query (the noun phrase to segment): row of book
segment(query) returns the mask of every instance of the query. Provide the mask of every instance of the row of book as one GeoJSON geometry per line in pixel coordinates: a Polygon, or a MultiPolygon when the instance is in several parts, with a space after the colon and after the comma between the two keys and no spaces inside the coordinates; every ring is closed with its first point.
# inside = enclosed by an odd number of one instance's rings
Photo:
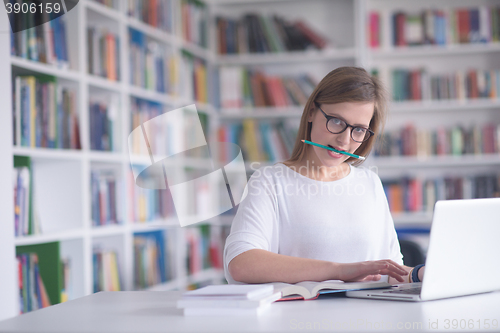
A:
{"type": "Polygon", "coordinates": [[[205,61],[187,52],[183,52],[181,59],[181,63],[179,77],[179,85],[185,99],[204,103],[208,103],[208,72],[207,65],[205,61]]]}
{"type": "Polygon", "coordinates": [[[90,147],[92,150],[105,151],[115,151],[115,136],[117,135],[114,130],[114,126],[116,125],[116,117],[119,111],[115,108],[117,103],[104,103],[100,101],[91,101],[89,107],[90,129],[90,147]]]}
{"type": "MultiPolygon", "coordinates": [[[[21,15],[16,15],[14,9],[9,17],[12,26],[16,27],[15,33],[9,28],[11,40],[11,55],[34,61],[55,65],[59,67],[66,68],[70,67],[70,61],[69,50],[67,42],[67,32],[66,23],[59,13],[52,12],[50,14],[46,12],[41,13],[37,10],[34,14],[30,11],[21,15]],[[36,26],[34,25],[40,22],[47,22],[36,26]]],[[[10,4],[20,4],[19,0],[9,0],[10,4]]]]}
{"type": "Polygon", "coordinates": [[[175,216],[175,210],[172,198],[170,192],[167,190],[155,189],[145,189],[136,185],[133,177],[132,170],[130,172],[130,178],[129,195],[131,204],[129,207],[129,214],[130,220],[139,223],[151,222],[164,219],[175,216]]]}
{"type": "Polygon", "coordinates": [[[141,32],[131,28],[129,29],[130,47],[130,82],[132,85],[159,92],[172,94],[176,94],[176,81],[177,83],[176,68],[178,61],[173,54],[166,46],[151,39],[141,32]]]}
{"type": "Polygon", "coordinates": [[[279,52],[305,50],[309,48],[323,49],[328,43],[327,39],[312,29],[304,21],[300,20],[293,22],[288,21],[278,15],[268,16],[249,13],[238,19],[227,18],[219,16],[216,19],[218,42],[218,52],[221,54],[233,54],[256,53],[279,52]]]}
{"type": "Polygon", "coordinates": [[[247,68],[234,66],[236,67],[222,67],[220,70],[220,100],[222,108],[261,107],[280,107],[305,105],[309,96],[313,91],[317,84],[316,80],[307,74],[291,76],[268,75],[258,70],[255,71],[247,68]]]}
{"type": "Polygon", "coordinates": [[[181,14],[181,36],[187,41],[198,45],[202,47],[206,48],[208,44],[208,10],[205,4],[198,0],[181,0],[180,6],[181,14]]]}
{"type": "Polygon", "coordinates": [[[161,30],[172,33],[173,31],[173,16],[174,12],[173,7],[173,0],[128,0],[127,11],[128,15],[161,30]]]}
{"type": "Polygon", "coordinates": [[[39,309],[65,301],[74,298],[72,285],[73,281],[72,277],[71,260],[61,256],[60,246],[60,242],[46,242],[39,244],[16,246],[16,258],[18,273],[18,285],[20,313],[25,313],[39,309]]]}
{"type": "Polygon", "coordinates": [[[76,95],[75,91],[58,84],[55,77],[38,75],[36,76],[19,76],[15,77],[14,106],[14,144],[29,147],[40,147],[74,149],[81,149],[80,137],[79,118],[77,110],[76,95]]]}
{"type": "MultiPolygon", "coordinates": [[[[272,162],[281,161],[289,158],[293,149],[298,131],[298,126],[295,126],[289,122],[280,122],[273,124],[266,122],[258,122],[252,119],[246,119],[241,123],[227,124],[219,128],[218,133],[218,141],[231,142],[241,146],[243,156],[246,161],[268,161],[272,162]]],[[[223,151],[220,156],[223,161],[227,161],[231,154],[223,151]]]]}
{"type": "Polygon", "coordinates": [[[194,274],[209,268],[222,269],[223,267],[223,261],[222,261],[225,238],[223,239],[222,227],[211,226],[206,224],[195,227],[190,227],[185,229],[186,235],[186,244],[187,248],[186,263],[186,271],[190,274],[194,274]]]}
{"type": "Polygon", "coordinates": [[[116,81],[120,80],[120,52],[120,40],[118,36],[104,28],[94,27],[88,27],[87,30],[88,73],[106,78],[112,81],[116,81]]]}
{"type": "Polygon", "coordinates": [[[108,291],[121,291],[123,288],[123,282],[117,253],[115,251],[103,250],[99,248],[95,248],[93,252],[93,292],[108,291]]]}
{"type": "Polygon", "coordinates": [[[164,243],[169,243],[173,239],[167,235],[175,231],[151,231],[147,232],[135,233],[133,241],[134,251],[134,287],[137,289],[142,289],[163,283],[172,278],[172,267],[173,263],[166,254],[170,253],[164,243]]]}
{"type": "Polygon", "coordinates": [[[408,212],[431,212],[437,200],[469,199],[476,198],[500,197],[500,174],[491,174],[487,175],[447,177],[431,179],[411,178],[407,177],[397,180],[393,180],[383,181],[383,185],[388,201],[391,212],[395,213],[408,212]]]}
{"type": "Polygon", "coordinates": [[[413,124],[409,124],[396,131],[387,131],[381,136],[380,141],[373,153],[377,156],[419,156],[452,155],[487,154],[494,154],[500,152],[500,125],[488,124],[471,126],[467,128],[461,126],[457,126],[448,128],[440,127],[434,130],[422,129],[417,129],[413,124]]]}
{"type": "Polygon", "coordinates": [[[120,224],[122,220],[121,215],[121,207],[123,187],[122,180],[118,179],[114,170],[106,169],[95,169],[91,171],[91,202],[92,226],[98,226],[114,224],[120,224]]]}
{"type": "Polygon", "coordinates": [[[369,37],[369,46],[376,48],[381,45],[381,33],[383,24],[391,24],[392,46],[434,45],[500,42],[500,7],[479,6],[470,8],[426,9],[416,12],[397,11],[390,16],[390,23],[383,22],[385,19],[379,11],[371,11],[368,17],[369,37]]]}
{"type": "Polygon", "coordinates": [[[424,69],[417,69],[413,70],[405,69],[393,69],[392,74],[393,100],[397,101],[418,100],[462,100],[481,98],[490,98],[494,99],[500,97],[500,70],[477,70],[457,71],[453,73],[441,74],[430,74],[424,69]]]}
{"type": "Polygon", "coordinates": [[[19,278],[20,306],[20,314],[21,314],[36,310],[50,306],[51,302],[44,283],[40,274],[40,268],[38,263],[39,259],[37,253],[30,253],[28,254],[21,254],[16,257],[17,261],[19,278]]]}

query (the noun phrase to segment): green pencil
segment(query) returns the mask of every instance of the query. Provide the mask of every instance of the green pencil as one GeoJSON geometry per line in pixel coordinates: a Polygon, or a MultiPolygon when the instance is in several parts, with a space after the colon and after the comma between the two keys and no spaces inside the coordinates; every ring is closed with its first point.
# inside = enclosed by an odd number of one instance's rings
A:
{"type": "Polygon", "coordinates": [[[326,146],[316,143],[306,140],[301,140],[302,142],[322,148],[338,153],[346,155],[352,157],[362,160],[365,160],[365,157],[356,155],[354,154],[343,151],[340,151],[336,149],[326,146]]]}

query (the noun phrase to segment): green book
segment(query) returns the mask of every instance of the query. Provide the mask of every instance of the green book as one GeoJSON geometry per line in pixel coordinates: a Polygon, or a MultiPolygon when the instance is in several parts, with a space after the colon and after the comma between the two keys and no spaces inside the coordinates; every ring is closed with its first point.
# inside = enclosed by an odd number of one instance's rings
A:
{"type": "Polygon", "coordinates": [[[45,285],[48,296],[52,305],[57,304],[61,302],[62,276],[60,254],[60,247],[59,242],[49,242],[51,243],[46,243],[31,245],[16,246],[16,255],[36,253],[38,256],[40,275],[45,285]]]}

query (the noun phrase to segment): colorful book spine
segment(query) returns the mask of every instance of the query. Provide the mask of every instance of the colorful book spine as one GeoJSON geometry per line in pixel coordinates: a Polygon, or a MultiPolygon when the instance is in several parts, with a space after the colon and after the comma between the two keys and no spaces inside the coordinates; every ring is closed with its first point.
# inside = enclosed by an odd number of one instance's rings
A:
{"type": "Polygon", "coordinates": [[[463,101],[472,99],[485,98],[497,99],[500,95],[500,70],[476,70],[470,69],[466,71],[460,71],[444,74],[430,74],[426,69],[394,69],[392,72],[392,97],[394,101],[447,100],[456,100],[463,101]]]}
{"type": "MultiPolygon", "coordinates": [[[[296,125],[288,122],[272,124],[265,122],[259,123],[252,119],[245,119],[242,124],[226,124],[220,127],[218,131],[220,137],[226,138],[226,141],[234,143],[241,147],[244,159],[248,161],[263,161],[276,162],[285,160],[291,156],[298,130],[296,125]]],[[[232,156],[230,151],[222,153],[221,158],[232,156]]],[[[230,162],[224,160],[220,162],[230,162]]]]}
{"type": "Polygon", "coordinates": [[[89,109],[90,131],[90,147],[92,150],[105,151],[116,151],[115,143],[118,138],[116,138],[117,134],[114,128],[117,122],[116,119],[118,111],[115,101],[110,103],[98,101],[90,101],[89,109]]]}
{"type": "Polygon", "coordinates": [[[204,48],[207,47],[208,36],[207,32],[208,22],[208,11],[206,5],[200,1],[196,0],[181,0],[180,6],[181,18],[181,35],[184,40],[198,45],[204,48]]]}
{"type": "Polygon", "coordinates": [[[173,32],[173,27],[174,23],[173,21],[174,9],[172,0],[128,0],[127,7],[127,12],[129,16],[154,27],[161,30],[171,33],[173,32]]]}
{"type": "MultiPolygon", "coordinates": [[[[498,42],[500,38],[500,25],[498,24],[500,12],[500,7],[483,5],[474,7],[465,8],[461,7],[448,9],[430,8],[423,9],[419,12],[413,12],[397,11],[392,14],[390,20],[392,32],[392,46],[435,45],[465,44],[498,42]]],[[[377,18],[381,14],[375,10],[370,12],[367,18],[368,36],[368,45],[374,49],[380,45],[377,41],[381,33],[381,25],[377,18]]]]}
{"type": "Polygon", "coordinates": [[[414,125],[408,124],[399,130],[393,131],[386,131],[382,136],[374,152],[374,156],[417,156],[421,157],[434,156],[456,156],[490,154],[496,154],[500,152],[500,124],[485,124],[481,126],[477,125],[466,128],[461,126],[446,128],[442,127],[432,130],[417,129],[414,125]]]}
{"type": "MultiPolygon", "coordinates": [[[[71,62],[69,58],[65,18],[61,17],[50,19],[56,14],[36,11],[35,14],[29,11],[23,14],[22,19],[15,15],[10,16],[10,20],[13,20],[13,25],[20,29],[25,29],[12,35],[11,46],[11,55],[34,61],[53,65],[64,68],[68,68],[71,62]],[[33,27],[35,23],[42,20],[47,23],[33,27]]],[[[12,5],[17,4],[16,0],[9,0],[12,5]]]]}
{"type": "Polygon", "coordinates": [[[449,200],[498,197],[500,194],[500,174],[485,174],[473,176],[432,178],[428,179],[406,177],[401,179],[389,180],[383,180],[384,190],[386,194],[391,212],[394,213],[413,212],[432,212],[435,204],[437,200],[449,200]]]}
{"type": "Polygon", "coordinates": [[[131,84],[136,86],[155,91],[174,95],[177,94],[176,82],[177,78],[175,73],[177,64],[176,58],[168,47],[148,37],[141,32],[133,29],[129,29],[130,63],[130,76],[131,84]]]}
{"type": "Polygon", "coordinates": [[[208,82],[207,65],[205,61],[192,55],[187,52],[183,52],[181,60],[180,82],[184,97],[189,100],[204,103],[208,103],[208,98],[209,94],[208,89],[208,82]]]}
{"type": "Polygon", "coordinates": [[[92,226],[98,226],[116,224],[121,224],[120,204],[122,199],[121,196],[123,186],[123,182],[118,178],[114,170],[94,169],[91,173],[91,200],[92,226]]]}
{"type": "Polygon", "coordinates": [[[186,228],[186,267],[188,274],[194,274],[210,268],[221,269],[223,268],[222,260],[224,241],[222,238],[222,231],[220,227],[207,225],[201,225],[201,226],[186,228]]]}
{"type": "Polygon", "coordinates": [[[152,231],[148,232],[135,233],[133,242],[134,246],[134,285],[136,289],[142,289],[163,283],[171,279],[171,271],[172,262],[169,249],[169,244],[172,240],[167,231],[152,231]]]}
{"type": "Polygon", "coordinates": [[[241,67],[235,67],[222,67],[220,70],[220,103],[223,108],[262,107],[276,107],[301,106],[305,104],[309,96],[317,85],[317,81],[309,75],[306,74],[290,76],[267,75],[260,71],[256,71],[241,67]]]}
{"type": "Polygon", "coordinates": [[[106,29],[95,27],[87,27],[87,55],[88,63],[87,65],[89,74],[100,76],[112,81],[118,81],[120,78],[120,60],[119,37],[106,29]]]}
{"type": "Polygon", "coordinates": [[[71,89],[58,85],[55,77],[41,76],[20,76],[15,78],[15,88],[14,95],[16,119],[16,144],[27,147],[61,148],[64,149],[81,149],[79,122],[79,116],[77,111],[76,92],[71,89]]]}
{"type": "Polygon", "coordinates": [[[107,291],[119,291],[123,290],[123,280],[120,267],[120,263],[118,255],[115,251],[105,250],[99,248],[95,248],[93,254],[93,288],[94,292],[107,291]]]}
{"type": "Polygon", "coordinates": [[[309,24],[302,20],[292,22],[276,15],[272,16],[267,16],[248,13],[237,19],[220,16],[216,17],[216,23],[218,42],[218,50],[219,54],[269,53],[305,50],[309,48],[322,49],[326,47],[329,43],[327,38],[310,27],[309,24]]]}

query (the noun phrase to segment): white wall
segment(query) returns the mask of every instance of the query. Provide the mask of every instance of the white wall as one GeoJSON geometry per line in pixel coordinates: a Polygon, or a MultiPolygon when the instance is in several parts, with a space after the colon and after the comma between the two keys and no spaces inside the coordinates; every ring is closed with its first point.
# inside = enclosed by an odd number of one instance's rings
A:
{"type": "MultiPolygon", "coordinates": [[[[3,79],[4,84],[0,88],[0,157],[0,176],[2,180],[0,187],[0,320],[12,317],[18,314],[18,289],[16,285],[17,276],[15,266],[14,226],[13,219],[13,198],[12,177],[13,162],[12,153],[12,112],[11,79],[3,79]]],[[[0,7],[0,78],[11,78],[10,55],[10,26],[4,5],[0,7]]]]}

